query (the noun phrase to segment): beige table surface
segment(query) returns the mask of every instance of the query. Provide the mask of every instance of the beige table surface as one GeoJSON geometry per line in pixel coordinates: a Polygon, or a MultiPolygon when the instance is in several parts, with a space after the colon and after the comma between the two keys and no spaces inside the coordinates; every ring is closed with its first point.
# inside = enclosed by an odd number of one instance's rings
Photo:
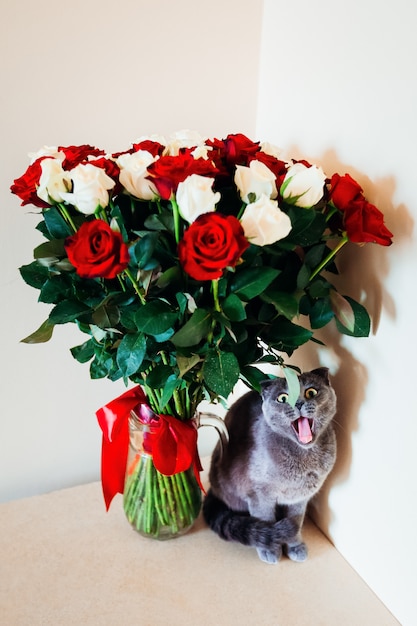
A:
{"type": "Polygon", "coordinates": [[[398,623],[379,600],[322,534],[310,521],[306,523],[305,536],[310,552],[309,560],[300,564],[284,559],[277,565],[268,565],[260,561],[254,549],[222,541],[198,519],[193,530],[183,537],[161,542],[139,536],[128,524],[123,513],[121,496],[116,497],[108,514],[104,508],[100,483],[93,483],[0,505],[0,625],[5,626],[102,626],[174,626],[178,625],[289,626],[386,626],[398,623]]]}

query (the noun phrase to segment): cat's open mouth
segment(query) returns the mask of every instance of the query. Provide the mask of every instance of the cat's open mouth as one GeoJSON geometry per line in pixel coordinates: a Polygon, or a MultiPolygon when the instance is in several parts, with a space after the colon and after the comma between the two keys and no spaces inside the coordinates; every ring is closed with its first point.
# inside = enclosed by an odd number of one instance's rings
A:
{"type": "Polygon", "coordinates": [[[306,417],[301,416],[301,417],[293,421],[291,425],[300,443],[305,444],[311,443],[313,439],[314,425],[314,420],[306,417]]]}

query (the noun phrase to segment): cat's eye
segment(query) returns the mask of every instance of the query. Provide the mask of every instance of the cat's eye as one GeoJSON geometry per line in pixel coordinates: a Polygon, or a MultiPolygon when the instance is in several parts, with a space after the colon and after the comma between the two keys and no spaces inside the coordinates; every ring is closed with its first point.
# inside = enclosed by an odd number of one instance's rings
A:
{"type": "Polygon", "coordinates": [[[308,399],[310,399],[316,396],[318,393],[317,389],[313,388],[315,387],[309,387],[305,392],[305,397],[308,399]]]}
{"type": "Polygon", "coordinates": [[[278,395],[277,400],[280,403],[286,403],[288,400],[288,393],[282,393],[278,395]]]}

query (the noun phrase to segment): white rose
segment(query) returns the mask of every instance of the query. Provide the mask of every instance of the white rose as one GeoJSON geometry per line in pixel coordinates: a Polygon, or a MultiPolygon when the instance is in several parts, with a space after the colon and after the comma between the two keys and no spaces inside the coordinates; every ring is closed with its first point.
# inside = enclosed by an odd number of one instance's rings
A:
{"type": "Polygon", "coordinates": [[[260,147],[262,152],[271,156],[273,156],[278,159],[279,159],[282,152],[282,150],[278,147],[268,142],[262,142],[260,147]]]}
{"type": "Polygon", "coordinates": [[[269,245],[286,237],[290,232],[292,227],[290,219],[279,207],[277,201],[270,199],[267,195],[263,194],[256,202],[248,204],[240,221],[247,239],[252,243],[259,246],[269,245]]]}
{"type": "Polygon", "coordinates": [[[194,148],[199,147],[204,145],[205,139],[196,131],[187,130],[187,129],[178,131],[172,134],[166,146],[164,153],[171,156],[178,156],[180,148],[194,148]]]}
{"type": "Polygon", "coordinates": [[[63,170],[61,161],[53,158],[46,158],[41,161],[41,175],[39,179],[39,185],[37,189],[37,195],[46,202],[50,202],[52,200],[56,202],[62,202],[65,194],[71,186],[70,178],[67,172],[63,170]]]}
{"type": "Polygon", "coordinates": [[[121,170],[119,177],[120,182],[131,195],[143,200],[153,200],[157,194],[154,184],[149,180],[145,179],[148,174],[147,167],[155,161],[155,157],[149,152],[144,150],[140,150],[131,154],[124,154],[118,157],[117,163],[121,170]]]}
{"type": "Polygon", "coordinates": [[[212,149],[210,146],[201,145],[194,148],[191,153],[192,155],[195,159],[202,158],[205,160],[208,160],[210,156],[210,151],[211,153],[212,149]]]}
{"type": "Polygon", "coordinates": [[[151,134],[149,135],[143,135],[136,139],[133,143],[136,144],[146,141],[150,141],[154,142],[159,143],[164,146],[167,144],[165,136],[158,134],[151,134]]]}
{"type": "Polygon", "coordinates": [[[283,182],[281,189],[281,194],[286,201],[297,206],[305,208],[310,208],[317,204],[323,196],[326,176],[321,168],[314,165],[308,167],[301,163],[294,163],[288,170],[283,182]]]}
{"type": "Polygon", "coordinates": [[[215,206],[220,200],[220,192],[213,192],[212,187],[215,178],[213,178],[192,174],[183,181],[179,183],[176,195],[176,199],[179,209],[181,215],[187,222],[192,223],[196,218],[205,213],[212,212],[215,210],[215,206]]]}
{"type": "Polygon", "coordinates": [[[77,210],[86,215],[94,214],[99,207],[103,208],[107,206],[109,201],[109,197],[108,190],[112,189],[115,185],[115,181],[108,176],[102,168],[94,166],[93,164],[88,163],[78,165],[69,172],[70,177],[73,185],[71,193],[62,194],[64,200],[76,207],[77,210]]]}
{"type": "Polygon", "coordinates": [[[275,181],[275,174],[263,163],[256,160],[251,160],[249,167],[237,165],[234,179],[243,202],[249,203],[249,194],[254,194],[257,200],[263,194],[273,199],[277,197],[277,191],[275,181]]]}
{"type": "Polygon", "coordinates": [[[48,156],[63,162],[65,158],[65,153],[58,150],[57,146],[46,146],[46,145],[41,148],[35,153],[29,153],[28,155],[30,159],[31,164],[35,162],[38,158],[48,156]]]}

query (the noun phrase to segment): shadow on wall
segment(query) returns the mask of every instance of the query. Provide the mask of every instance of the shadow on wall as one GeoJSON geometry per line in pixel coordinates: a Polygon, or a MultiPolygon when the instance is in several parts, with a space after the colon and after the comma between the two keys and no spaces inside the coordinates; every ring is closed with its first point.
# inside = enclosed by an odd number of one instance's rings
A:
{"type": "MultiPolygon", "coordinates": [[[[329,493],[333,486],[348,481],[352,460],[352,434],[360,429],[358,417],[361,405],[365,399],[368,379],[368,371],[343,345],[343,336],[339,334],[334,325],[332,324],[315,335],[327,346],[324,350],[336,365],[335,372],[330,376],[338,399],[338,406],[335,424],[338,448],[337,461],[332,472],[321,491],[311,503],[309,513],[325,534],[331,539],[329,530],[332,519],[332,513],[329,507],[329,493]]],[[[384,287],[384,283],[389,271],[389,253],[385,247],[369,244],[359,249],[356,245],[350,244],[341,253],[338,258],[339,276],[329,275],[329,279],[338,289],[341,294],[346,294],[361,302],[369,312],[372,322],[372,334],[376,334],[383,309],[392,320],[396,318],[395,303],[384,287]]],[[[406,243],[410,236],[413,226],[413,220],[404,204],[394,208],[392,200],[396,185],[392,178],[380,180],[369,185],[361,174],[337,162],[332,152],[322,161],[323,169],[328,172],[337,171],[342,174],[347,170],[363,186],[366,197],[383,212],[387,226],[394,234],[394,244],[396,248],[406,243]],[[328,168],[326,162],[331,164],[328,168]]],[[[302,349],[302,362],[304,369],[311,369],[316,366],[329,364],[320,361],[320,351],[312,344],[302,349]]],[[[366,341],[366,339],[357,339],[353,341],[366,341]]]]}

